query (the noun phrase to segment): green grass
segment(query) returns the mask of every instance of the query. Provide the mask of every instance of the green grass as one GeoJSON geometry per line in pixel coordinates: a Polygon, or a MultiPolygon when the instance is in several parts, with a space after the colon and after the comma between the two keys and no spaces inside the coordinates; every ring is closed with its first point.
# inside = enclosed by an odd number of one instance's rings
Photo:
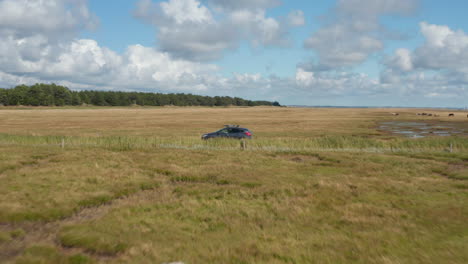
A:
{"type": "MultiPolygon", "coordinates": [[[[468,256],[464,251],[466,239],[465,217],[468,212],[465,203],[467,195],[452,189],[445,179],[432,174],[429,167],[435,165],[431,160],[416,164],[403,158],[363,154],[359,159],[350,160],[351,155],[331,154],[330,159],[342,158],[342,164],[331,168],[315,165],[316,160],[304,164],[291,160],[299,156],[279,153],[275,157],[253,154],[256,161],[268,160],[273,170],[261,165],[252,169],[254,175],[269,175],[260,179],[266,184],[253,188],[243,183],[251,177],[228,172],[226,178],[234,184],[224,186],[202,177],[170,182],[167,186],[151,195],[148,200],[116,208],[99,220],[63,227],[60,242],[67,246],[70,240],[86,237],[90,241],[81,241],[72,245],[87,251],[118,255],[123,252],[114,250],[124,240],[128,248],[124,252],[128,262],[134,263],[145,259],[155,263],[183,260],[187,263],[201,262],[208,263],[310,263],[320,258],[322,263],[380,263],[387,260],[395,262],[445,262],[462,263],[468,256]],[[290,174],[280,168],[290,162],[290,174]],[[366,169],[361,167],[364,162],[366,169]]],[[[240,167],[250,162],[237,160],[240,167]]],[[[183,166],[186,161],[180,161],[178,165],[183,166]]]]}
{"type": "Polygon", "coordinates": [[[95,263],[92,259],[84,255],[79,254],[68,256],[61,253],[56,249],[52,247],[46,246],[35,246],[25,250],[24,255],[17,259],[16,262],[18,264],[40,264],[44,263],[51,264],[90,264],[95,263]]]}
{"type": "Polygon", "coordinates": [[[47,221],[65,218],[84,208],[96,206],[107,203],[111,200],[127,196],[139,191],[157,188],[159,183],[152,172],[147,172],[132,166],[132,158],[117,152],[85,150],[65,151],[40,147],[2,147],[3,151],[14,153],[21,160],[36,160],[36,163],[27,163],[20,165],[14,169],[6,170],[0,175],[2,183],[0,187],[0,222],[15,222],[43,220],[47,221]]]}
{"type": "MultiPolygon", "coordinates": [[[[356,136],[324,136],[322,137],[300,138],[257,138],[246,141],[247,150],[254,151],[287,151],[291,152],[304,151],[349,151],[372,152],[448,152],[452,144],[452,152],[468,152],[468,142],[465,137],[437,137],[417,139],[405,138],[382,139],[356,136]]],[[[46,136],[16,135],[0,134],[0,145],[21,145],[44,146],[91,148],[102,148],[115,151],[138,150],[148,150],[157,148],[178,149],[221,150],[241,150],[241,141],[229,139],[215,139],[204,141],[197,137],[147,137],[125,136],[81,137],[46,136]]],[[[9,169],[5,167],[0,170],[9,169]]]]}
{"type": "MultiPolygon", "coordinates": [[[[391,153],[385,154],[342,152],[309,152],[202,150],[166,149],[114,151],[96,148],[88,149],[63,149],[43,146],[10,147],[1,149],[21,153],[24,160],[36,158],[40,160],[32,166],[28,164],[2,175],[17,180],[4,183],[2,201],[21,200],[15,214],[36,214],[34,218],[9,218],[10,211],[2,207],[3,221],[47,221],[71,216],[73,212],[87,208],[92,209],[91,216],[64,222],[55,235],[60,246],[84,252],[86,261],[96,261],[103,257],[126,263],[161,263],[174,261],[216,263],[309,263],[319,259],[324,263],[438,262],[463,263],[466,259],[466,217],[468,213],[466,189],[455,187],[461,180],[443,176],[437,169],[446,170],[453,164],[466,164],[465,155],[456,153],[426,154],[391,153]],[[34,194],[35,199],[29,203],[20,198],[27,193],[34,194]],[[92,173],[82,175],[81,167],[93,169],[92,173]],[[99,213],[100,207],[110,207],[104,214],[99,213]],[[23,186],[13,185],[22,179],[23,186]],[[59,171],[71,172],[69,177],[59,171]],[[35,183],[30,188],[24,182],[35,183]],[[60,169],[49,169],[60,164],[60,169]],[[58,218],[50,210],[57,211],[58,218]],[[51,206],[50,199],[57,202],[51,206]]],[[[17,263],[35,263],[36,259],[50,259],[52,263],[69,263],[69,257],[56,249],[56,254],[26,251],[17,259],[17,263]]]]}
{"type": "MultiPolygon", "coordinates": [[[[468,179],[468,142],[465,137],[438,137],[414,139],[377,135],[368,127],[381,113],[372,112],[363,117],[357,114],[346,117],[353,122],[352,130],[339,134],[342,124],[337,124],[328,136],[325,125],[316,131],[300,130],[287,137],[287,126],[280,126],[277,131],[264,131],[248,143],[248,148],[242,151],[238,140],[201,141],[199,137],[180,129],[179,124],[191,119],[175,120],[175,136],[137,134],[145,128],[142,124],[127,136],[124,130],[92,135],[85,132],[94,127],[78,128],[74,136],[63,136],[52,131],[39,135],[2,130],[0,134],[0,263],[167,263],[180,261],[184,263],[468,263],[468,179]],[[64,138],[65,148],[60,147],[64,138]],[[448,151],[452,143],[453,153],[448,151]]],[[[265,108],[245,118],[254,122],[278,113],[265,108]]],[[[310,113],[286,109],[293,117],[290,121],[302,125],[310,113]]],[[[62,120],[68,111],[44,111],[45,119],[62,120]]],[[[24,110],[15,119],[18,125],[37,113],[24,110]]],[[[189,116],[186,109],[164,110],[170,115],[180,111],[189,116]]],[[[227,109],[222,115],[229,116],[234,110],[227,109]]]]}
{"type": "Polygon", "coordinates": [[[120,228],[111,224],[99,230],[93,230],[88,228],[90,227],[86,225],[80,226],[79,225],[63,227],[59,234],[59,239],[61,244],[66,247],[81,247],[86,249],[92,253],[112,255],[125,251],[128,247],[125,241],[121,239],[119,234],[114,231],[120,228]]]}

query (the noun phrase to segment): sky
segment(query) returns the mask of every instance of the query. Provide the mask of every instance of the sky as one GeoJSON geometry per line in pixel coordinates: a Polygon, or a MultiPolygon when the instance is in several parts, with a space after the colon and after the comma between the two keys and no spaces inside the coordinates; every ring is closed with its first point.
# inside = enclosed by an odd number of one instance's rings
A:
{"type": "Polygon", "coordinates": [[[84,89],[196,94],[213,96],[222,95],[241,97],[246,99],[278,101],[285,105],[440,107],[468,107],[468,20],[465,13],[468,8],[468,2],[461,0],[325,0],[318,1],[280,0],[88,0],[0,0],[0,87],[9,88],[20,84],[53,83],[64,85],[75,90],[84,89]]]}

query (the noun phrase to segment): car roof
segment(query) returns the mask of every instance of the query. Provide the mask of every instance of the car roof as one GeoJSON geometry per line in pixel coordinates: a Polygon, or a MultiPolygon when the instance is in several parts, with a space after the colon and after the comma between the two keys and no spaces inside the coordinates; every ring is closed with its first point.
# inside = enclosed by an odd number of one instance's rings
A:
{"type": "Polygon", "coordinates": [[[225,126],[225,127],[220,130],[227,128],[232,128],[244,130],[248,130],[250,129],[240,127],[236,127],[230,126],[232,127],[225,126]]]}

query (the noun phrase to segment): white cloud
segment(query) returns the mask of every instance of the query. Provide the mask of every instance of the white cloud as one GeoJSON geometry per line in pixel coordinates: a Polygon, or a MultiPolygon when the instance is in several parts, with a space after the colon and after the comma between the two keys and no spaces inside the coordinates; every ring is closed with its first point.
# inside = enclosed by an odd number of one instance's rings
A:
{"type": "Polygon", "coordinates": [[[405,72],[413,70],[413,63],[410,50],[404,48],[400,48],[395,51],[395,55],[392,57],[387,59],[385,63],[393,69],[397,69],[405,72]]]}
{"type": "Polygon", "coordinates": [[[262,9],[262,10],[280,5],[282,3],[278,0],[234,0],[236,1],[230,0],[208,0],[209,3],[216,8],[218,8],[224,10],[240,10],[242,9],[247,10],[262,9]]]}
{"type": "Polygon", "coordinates": [[[413,60],[416,67],[430,69],[447,69],[459,72],[468,73],[468,35],[462,31],[454,31],[446,26],[432,25],[425,22],[420,23],[421,32],[426,39],[425,45],[416,49],[413,55],[413,60]]]}
{"type": "Polygon", "coordinates": [[[42,66],[42,70],[44,75],[51,79],[64,78],[71,80],[78,80],[85,82],[94,79],[99,79],[104,77],[121,65],[122,59],[118,54],[106,48],[99,46],[95,40],[80,39],[79,40],[75,40],[63,47],[62,53],[58,55],[57,59],[53,61],[49,61],[42,66]]]}
{"type": "MultiPolygon", "coordinates": [[[[266,15],[266,8],[276,5],[277,1],[262,0],[258,1],[209,1],[211,9],[197,0],[170,0],[166,2],[154,3],[150,0],[140,0],[134,13],[136,17],[155,26],[157,31],[158,48],[162,51],[167,52],[178,58],[196,61],[211,61],[221,58],[226,51],[236,49],[241,41],[246,40],[255,46],[284,46],[289,44],[287,32],[290,25],[266,15]]],[[[296,17],[296,24],[299,18],[296,17]]]]}
{"type": "Polygon", "coordinates": [[[20,84],[27,84],[29,85],[40,82],[41,80],[37,78],[24,76],[13,74],[11,74],[0,71],[0,86],[1,88],[14,86],[20,84]]]}
{"type": "MultiPolygon", "coordinates": [[[[8,74],[53,81],[62,80],[67,80],[77,84],[94,84],[100,86],[112,86],[116,88],[128,89],[133,87],[137,88],[159,88],[160,90],[189,91],[195,87],[203,79],[216,73],[218,69],[215,65],[198,63],[182,60],[174,59],[167,53],[161,52],[151,48],[138,45],[129,46],[126,52],[120,55],[107,48],[99,46],[96,41],[87,39],[78,39],[52,48],[57,52],[53,57],[46,56],[51,46],[46,46],[44,51],[38,52],[46,55],[34,61],[23,60],[18,52],[12,56],[4,56],[0,50],[1,60],[0,71],[8,74]]],[[[8,50],[14,50],[18,47],[13,45],[8,50]]]]}
{"type": "Polygon", "coordinates": [[[226,28],[222,25],[216,24],[210,24],[199,26],[193,24],[177,27],[172,26],[168,27],[160,27],[159,30],[158,37],[159,49],[164,52],[168,52],[178,58],[186,59],[196,61],[209,61],[219,59],[227,50],[231,50],[236,48],[238,44],[237,39],[238,32],[231,28],[226,28]]]}
{"type": "Polygon", "coordinates": [[[422,97],[431,98],[435,100],[447,99],[449,98],[453,101],[448,101],[448,106],[464,105],[468,96],[468,87],[467,83],[460,82],[459,79],[444,72],[430,72],[416,71],[404,73],[388,69],[381,74],[381,85],[386,86],[393,87],[394,92],[402,98],[412,98],[419,101],[422,97]]]}
{"type": "Polygon", "coordinates": [[[429,24],[426,22],[421,22],[420,24],[421,32],[426,39],[427,43],[428,46],[443,47],[445,46],[445,43],[444,43],[448,36],[453,35],[454,33],[450,28],[446,26],[434,25],[429,24]]]}
{"type": "Polygon", "coordinates": [[[134,13],[136,17],[141,19],[157,27],[158,33],[157,37],[160,51],[169,52],[175,57],[198,61],[206,61],[220,58],[225,51],[236,47],[237,32],[235,30],[228,28],[222,23],[215,21],[211,12],[197,0],[171,0],[167,2],[162,2],[158,4],[154,3],[150,0],[143,0],[137,3],[137,8],[134,13]]]}
{"type": "Polygon", "coordinates": [[[240,83],[256,82],[262,79],[262,77],[261,75],[257,73],[258,74],[249,74],[243,73],[245,74],[234,73],[234,79],[240,83]]]}
{"type": "Polygon", "coordinates": [[[320,63],[298,67],[295,75],[290,77],[266,76],[256,73],[235,73],[229,76],[222,75],[218,66],[203,61],[219,58],[225,51],[236,47],[240,41],[249,41],[254,45],[284,45],[287,38],[287,26],[300,25],[304,15],[299,11],[293,12],[282,20],[267,16],[266,8],[275,6],[278,1],[221,1],[205,6],[194,0],[175,0],[158,3],[141,0],[135,13],[158,27],[158,47],[129,46],[125,52],[120,54],[100,45],[94,39],[77,39],[77,33],[81,30],[95,24],[95,18],[88,10],[86,1],[72,0],[52,1],[0,0],[0,58],[0,85],[4,87],[13,86],[21,83],[54,82],[76,89],[110,89],[161,92],[193,92],[198,94],[238,96],[253,99],[278,100],[282,103],[347,105],[360,104],[391,105],[413,105],[424,100],[435,105],[462,105],[468,96],[467,49],[467,33],[443,26],[421,23],[421,31],[427,42],[413,51],[406,49],[398,49],[393,56],[384,61],[387,68],[382,74],[380,81],[362,74],[343,72],[340,67],[354,64],[367,59],[370,55],[382,49],[383,41],[377,34],[381,27],[376,18],[382,14],[405,14],[411,11],[411,5],[390,1],[386,7],[381,1],[371,2],[359,2],[360,6],[369,3],[369,10],[354,10],[359,3],[339,2],[339,17],[344,18],[356,14],[362,18],[349,20],[349,26],[339,19],[326,24],[309,39],[310,45],[318,47],[320,63]],[[8,4],[20,10],[27,10],[27,3],[33,3],[47,14],[36,25],[28,18],[20,25],[22,12],[13,10],[8,4]],[[317,71],[319,67],[327,68],[332,71],[317,71]]]}
{"type": "Polygon", "coordinates": [[[255,46],[263,45],[264,46],[282,46],[287,45],[286,33],[283,25],[275,19],[266,16],[265,10],[257,10],[255,11],[242,9],[244,10],[236,10],[228,14],[229,26],[237,29],[241,36],[245,39],[250,39],[255,46]]]}
{"type": "Polygon", "coordinates": [[[382,74],[382,81],[387,82],[394,83],[406,81],[406,74],[413,75],[419,72],[433,72],[439,77],[435,80],[442,87],[454,87],[462,85],[468,85],[468,35],[462,31],[454,31],[447,26],[428,24],[426,21],[419,24],[421,32],[425,39],[425,43],[413,51],[406,49],[397,49],[394,55],[388,58],[384,62],[387,68],[382,74]]]}
{"type": "Polygon", "coordinates": [[[212,74],[216,74],[218,68],[214,65],[197,63],[183,60],[175,60],[167,53],[163,53],[150,48],[139,45],[135,45],[129,47],[124,56],[125,64],[119,69],[117,78],[116,85],[122,85],[130,87],[136,83],[142,87],[149,88],[153,88],[157,87],[166,90],[181,90],[190,91],[196,84],[200,84],[201,80],[212,74]]]}
{"type": "Polygon", "coordinates": [[[50,37],[61,37],[65,34],[75,33],[77,29],[88,28],[94,28],[97,24],[97,18],[88,11],[86,0],[0,0],[0,33],[12,35],[20,38],[29,35],[46,34],[50,37]]]}
{"type": "Polygon", "coordinates": [[[340,0],[332,11],[327,16],[325,25],[313,34],[305,41],[304,46],[317,52],[318,62],[310,63],[308,67],[317,70],[324,70],[337,69],[356,65],[365,61],[373,54],[380,51],[384,48],[384,34],[387,30],[380,22],[380,17],[384,15],[400,15],[411,14],[417,5],[417,0],[410,0],[406,1],[396,0],[340,0]]]}
{"type": "Polygon", "coordinates": [[[163,11],[164,15],[170,18],[173,18],[177,24],[182,24],[186,22],[203,23],[212,23],[213,19],[210,11],[205,7],[201,6],[200,2],[192,0],[169,0],[169,2],[163,2],[160,4],[163,11]]]}
{"type": "Polygon", "coordinates": [[[294,10],[289,13],[287,18],[288,20],[289,25],[294,26],[301,26],[305,25],[305,23],[304,12],[301,10],[294,10]]]}
{"type": "MultiPolygon", "coordinates": [[[[21,0],[17,1],[5,0],[0,2],[0,13],[7,16],[0,16],[0,33],[0,82],[4,85],[15,85],[21,82],[42,81],[64,81],[75,87],[86,87],[90,85],[128,89],[132,87],[184,90],[188,91],[194,87],[204,89],[199,80],[217,72],[217,66],[192,62],[184,60],[174,59],[170,54],[138,45],[130,46],[124,54],[119,54],[105,47],[100,46],[95,40],[87,39],[76,39],[74,35],[86,25],[94,21],[93,16],[87,9],[86,1],[76,0],[31,1],[21,0]],[[27,15],[28,10],[34,16],[40,17],[36,24],[27,15]],[[59,33],[63,31],[70,32],[64,35],[59,33]]],[[[209,14],[201,6],[199,10],[191,10],[188,14],[192,22],[210,20],[209,14]]],[[[165,6],[164,12],[175,16],[176,22],[184,19],[177,8],[181,1],[173,0],[174,6],[165,6]]],[[[184,6],[190,9],[194,6],[184,6]]]]}
{"type": "Polygon", "coordinates": [[[295,75],[296,83],[300,86],[305,86],[303,87],[309,86],[313,83],[314,79],[314,72],[306,71],[304,69],[300,68],[299,67],[296,71],[296,77],[295,75]]]}
{"type": "Polygon", "coordinates": [[[445,26],[431,25],[424,22],[420,24],[422,34],[427,40],[422,46],[418,47],[412,52],[406,49],[398,49],[392,57],[386,59],[385,63],[387,68],[381,73],[381,79],[382,83],[398,87],[407,95],[413,96],[417,95],[435,100],[446,100],[450,99],[454,102],[460,101],[460,105],[465,104],[468,97],[468,36],[462,31],[455,32],[445,26]]]}
{"type": "MultiPolygon", "coordinates": [[[[64,67],[60,72],[53,70],[56,65],[66,66],[64,54],[77,52],[77,45],[73,39],[81,29],[96,27],[97,19],[88,9],[86,0],[0,0],[0,72],[26,74],[30,76],[37,74],[45,78],[48,70],[53,75],[59,75],[68,68],[64,67]]],[[[94,56],[99,54],[87,54],[83,53],[67,60],[97,60],[94,56]]],[[[91,64],[79,70],[86,72],[95,69],[95,65],[91,64]]]]}
{"type": "Polygon", "coordinates": [[[376,93],[385,93],[384,87],[380,86],[377,80],[375,80],[363,74],[350,73],[344,72],[335,72],[331,73],[327,72],[313,72],[298,68],[296,72],[295,80],[298,87],[304,91],[313,94],[323,96],[331,96],[335,95],[346,96],[367,96],[376,93]]]}

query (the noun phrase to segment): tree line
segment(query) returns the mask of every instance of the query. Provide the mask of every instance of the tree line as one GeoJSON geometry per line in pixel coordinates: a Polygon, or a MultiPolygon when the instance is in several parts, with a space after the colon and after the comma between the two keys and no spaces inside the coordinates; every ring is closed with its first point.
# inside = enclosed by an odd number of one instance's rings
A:
{"type": "Polygon", "coordinates": [[[14,106],[18,105],[31,106],[73,106],[84,105],[107,106],[128,106],[132,105],[149,106],[163,106],[167,105],[182,106],[258,106],[262,105],[271,106],[280,106],[279,102],[259,101],[246,100],[238,97],[220,96],[216,96],[212,97],[181,93],[170,94],[156,93],[131,92],[111,91],[96,91],[92,90],[72,91],[66,87],[54,84],[36,84],[31,86],[23,85],[19,85],[13,88],[7,89],[0,88],[0,105],[7,106],[14,106]]]}

